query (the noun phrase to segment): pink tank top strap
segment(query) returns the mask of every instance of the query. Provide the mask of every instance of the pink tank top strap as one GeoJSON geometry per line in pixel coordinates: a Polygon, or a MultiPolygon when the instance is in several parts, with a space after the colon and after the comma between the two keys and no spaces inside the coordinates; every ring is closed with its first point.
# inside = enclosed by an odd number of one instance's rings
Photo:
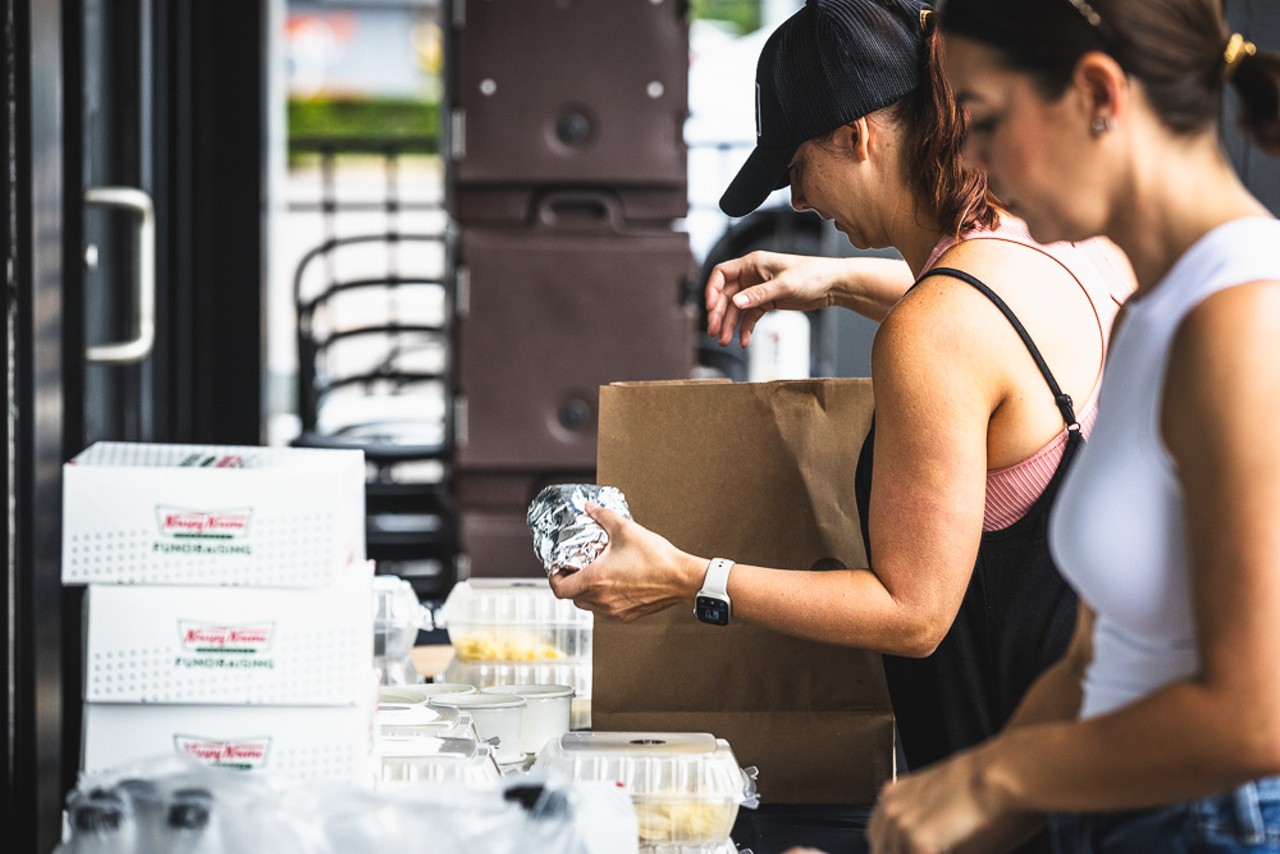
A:
{"type": "MultiPolygon", "coordinates": [[[[926,270],[932,268],[947,251],[963,240],[980,239],[998,239],[1022,245],[1040,252],[1057,261],[1078,283],[1092,306],[1104,350],[1109,340],[1111,324],[1126,294],[1120,285],[1126,280],[1116,267],[1111,253],[1097,240],[1046,245],[1036,243],[1021,220],[1005,216],[995,229],[976,229],[963,233],[960,238],[946,237],[936,245],[925,266],[926,270]]],[[[1068,440],[1068,432],[1065,428],[1044,446],[1027,458],[1014,465],[988,471],[983,531],[993,531],[1005,528],[1022,518],[1046,488],[1058,467],[1068,440]]],[[[1086,404],[1076,412],[1083,434],[1087,438],[1097,416],[1098,380],[1086,404]]]]}

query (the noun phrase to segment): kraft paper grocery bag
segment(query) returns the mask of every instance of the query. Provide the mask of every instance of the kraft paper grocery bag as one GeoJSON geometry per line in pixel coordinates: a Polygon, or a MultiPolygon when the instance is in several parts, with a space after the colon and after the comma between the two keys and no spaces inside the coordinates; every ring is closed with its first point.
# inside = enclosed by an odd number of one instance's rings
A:
{"type": "MultiPolygon", "coordinates": [[[[635,519],[690,552],[753,564],[801,570],[866,566],[853,485],[856,463],[874,409],[869,379],[820,379],[763,383],[692,381],[611,384],[600,390],[598,481],[622,489],[635,519]]],[[[893,720],[879,654],[801,640],[738,621],[726,627],[705,625],[694,619],[691,602],[626,625],[599,618],[594,629],[592,722],[595,730],[706,731],[728,740],[742,766],[758,766],[761,798],[766,803],[867,804],[894,771],[893,720]]]]}

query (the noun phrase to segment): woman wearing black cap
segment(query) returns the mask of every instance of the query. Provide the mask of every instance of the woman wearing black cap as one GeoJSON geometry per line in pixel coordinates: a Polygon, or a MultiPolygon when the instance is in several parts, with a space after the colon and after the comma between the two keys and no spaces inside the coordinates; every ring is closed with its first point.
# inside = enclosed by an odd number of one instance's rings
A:
{"type": "Polygon", "coordinates": [[[878,851],[935,851],[1048,814],[1051,834],[1062,852],[1280,851],[1280,444],[1275,437],[1280,410],[1280,221],[1237,179],[1219,135],[1224,89],[1235,88],[1244,132],[1263,150],[1280,156],[1280,53],[1261,49],[1226,27],[1221,0],[949,0],[943,10],[949,75],[973,122],[970,155],[1022,209],[1034,234],[1053,240],[1107,234],[1128,252],[1139,286],[1117,323],[1095,431],[1065,483],[1052,519],[1052,552],[1081,597],[1081,629],[1056,682],[1039,682],[1030,696],[1042,696],[1040,717],[938,766],[904,778],[883,792],[871,835],[878,851]]]}
{"type": "MultiPolygon", "coordinates": [[[[907,765],[924,766],[993,733],[1012,715],[1027,685],[1065,649],[1074,623],[1074,598],[1048,559],[1044,524],[1061,475],[1089,427],[1116,293],[1128,293],[1128,270],[1109,247],[1097,243],[1040,247],[988,197],[982,177],[960,163],[963,124],[938,66],[928,7],[913,0],[812,0],[772,35],[762,52],[757,73],[759,143],[720,203],[727,212],[741,216],[760,204],[773,189],[790,184],[795,206],[829,218],[859,247],[895,246],[907,262],[863,312],[883,318],[872,354],[877,423],[864,448],[856,483],[870,568],[799,573],[689,555],[652,532],[601,509],[593,513],[612,538],[601,558],[580,573],[551,579],[556,592],[586,608],[626,620],[675,604],[690,605],[703,585],[726,586],[735,616],[802,637],[881,650],[907,765]]],[[[728,340],[738,311],[723,302],[735,287],[720,269],[708,287],[712,332],[728,340]]],[[[842,298],[819,290],[792,298],[829,304],[842,298]]],[[[867,294],[848,294],[851,308],[867,294]]]]}

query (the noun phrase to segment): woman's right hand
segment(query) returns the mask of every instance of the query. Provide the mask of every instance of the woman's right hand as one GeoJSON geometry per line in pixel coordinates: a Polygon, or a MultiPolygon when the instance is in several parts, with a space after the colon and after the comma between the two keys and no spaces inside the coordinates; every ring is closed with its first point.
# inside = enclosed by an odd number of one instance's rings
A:
{"type": "Polygon", "coordinates": [[[847,259],[802,256],[758,250],[742,257],[721,263],[714,268],[707,282],[705,294],[708,313],[708,334],[726,346],[732,339],[736,328],[742,346],[748,346],[754,326],[765,313],[775,310],[812,310],[834,305],[832,293],[836,285],[847,273],[847,259]]]}

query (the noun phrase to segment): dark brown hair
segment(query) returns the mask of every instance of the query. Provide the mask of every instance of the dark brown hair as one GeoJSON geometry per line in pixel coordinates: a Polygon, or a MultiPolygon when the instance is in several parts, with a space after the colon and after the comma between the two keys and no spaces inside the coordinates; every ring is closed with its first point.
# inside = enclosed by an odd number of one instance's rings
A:
{"type": "Polygon", "coordinates": [[[927,34],[919,87],[886,109],[889,118],[903,128],[910,145],[906,153],[908,175],[912,176],[918,201],[929,206],[936,215],[941,229],[957,237],[962,231],[979,226],[992,229],[998,224],[1001,208],[988,189],[985,173],[965,165],[962,156],[967,123],[965,113],[957,105],[950,85],[943,72],[942,40],[935,30],[927,34]]]}
{"type": "MultiPolygon", "coordinates": [[[[946,0],[940,13],[942,32],[971,39],[995,49],[1008,67],[1031,74],[1046,97],[1057,97],[1067,88],[1079,57],[1090,51],[1105,51],[1139,82],[1161,122],[1174,133],[1191,135],[1215,127],[1221,115],[1225,66],[1224,51],[1230,37],[1219,0],[1091,0],[1081,5],[1068,0],[946,0]]],[[[1267,152],[1280,155],[1280,54],[1258,49],[1256,54],[1244,55],[1229,78],[1240,97],[1240,124],[1244,133],[1267,152]]]]}

